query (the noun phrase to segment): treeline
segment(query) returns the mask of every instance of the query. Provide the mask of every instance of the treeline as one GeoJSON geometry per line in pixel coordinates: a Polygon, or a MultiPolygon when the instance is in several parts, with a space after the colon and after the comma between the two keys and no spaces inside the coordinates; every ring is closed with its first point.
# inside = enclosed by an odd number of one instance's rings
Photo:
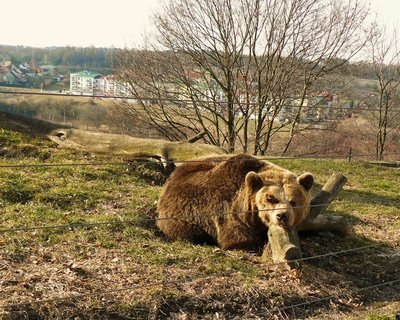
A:
{"type": "Polygon", "coordinates": [[[11,60],[16,65],[27,62],[31,63],[33,60],[36,65],[47,65],[64,66],[89,69],[112,68],[113,62],[113,57],[119,49],[111,48],[81,47],[57,47],[37,48],[21,46],[0,45],[0,62],[3,60],[11,60]]]}
{"type": "MultiPolygon", "coordinates": [[[[54,47],[38,48],[23,46],[0,45],[0,62],[4,60],[10,60],[16,65],[23,63],[31,63],[33,60],[36,65],[52,65],[69,67],[69,69],[88,69],[92,70],[107,69],[112,69],[114,64],[114,59],[117,53],[121,52],[121,49],[111,48],[81,47],[54,47]]],[[[348,62],[342,65],[338,71],[343,75],[351,75],[362,78],[369,79],[374,79],[375,75],[374,70],[374,64],[362,61],[360,62],[348,62]]],[[[342,62],[341,59],[337,59],[338,63],[342,62]]]]}

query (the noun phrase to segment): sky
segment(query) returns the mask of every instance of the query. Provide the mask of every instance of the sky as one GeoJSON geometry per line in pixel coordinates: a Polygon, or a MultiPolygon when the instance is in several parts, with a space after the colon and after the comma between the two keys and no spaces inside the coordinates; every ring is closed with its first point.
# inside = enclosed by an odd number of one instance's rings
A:
{"type": "Polygon", "coordinates": [[[400,28],[400,0],[361,0],[363,3],[370,4],[372,10],[378,14],[378,22],[389,25],[389,27],[397,25],[398,28],[400,28]]]}
{"type": "Polygon", "coordinates": [[[159,0],[70,0],[63,1],[59,0],[3,0],[0,4],[1,17],[0,44],[42,47],[57,46],[78,46],[113,47],[122,48],[126,46],[132,47],[141,42],[144,33],[151,31],[151,22],[150,18],[153,12],[163,2],[159,0]]]}
{"type": "MultiPolygon", "coordinates": [[[[6,0],[0,5],[1,15],[0,44],[32,46],[37,47],[64,46],[75,46],[84,47],[88,46],[121,48],[128,47],[137,47],[141,44],[144,34],[152,31],[151,17],[153,12],[160,8],[161,0],[69,0],[65,1],[55,0],[6,0]]],[[[366,3],[371,3],[372,10],[378,12],[378,21],[383,21],[391,25],[397,24],[400,29],[400,0],[359,0],[366,3]]]]}

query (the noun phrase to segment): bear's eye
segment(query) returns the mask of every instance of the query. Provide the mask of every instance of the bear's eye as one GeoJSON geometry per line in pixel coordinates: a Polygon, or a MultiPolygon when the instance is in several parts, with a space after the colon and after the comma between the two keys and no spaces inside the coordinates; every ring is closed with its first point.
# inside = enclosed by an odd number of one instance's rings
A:
{"type": "Polygon", "coordinates": [[[272,195],[268,195],[267,197],[267,201],[272,204],[275,204],[279,203],[279,200],[272,195]]]}
{"type": "Polygon", "coordinates": [[[296,203],[293,199],[292,201],[291,199],[290,204],[292,207],[296,207],[297,204],[296,203]]]}

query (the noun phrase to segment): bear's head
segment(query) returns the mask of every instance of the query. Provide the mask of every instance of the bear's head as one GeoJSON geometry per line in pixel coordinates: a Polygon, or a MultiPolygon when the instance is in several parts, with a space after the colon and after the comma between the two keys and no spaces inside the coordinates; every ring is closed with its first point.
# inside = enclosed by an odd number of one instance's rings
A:
{"type": "Polygon", "coordinates": [[[271,224],[278,225],[285,227],[290,227],[299,225],[307,216],[309,212],[310,199],[310,195],[309,191],[314,183],[314,179],[313,175],[309,173],[305,173],[296,178],[292,173],[285,171],[271,174],[270,172],[262,172],[258,173],[252,172],[247,173],[245,180],[246,198],[248,202],[248,207],[252,212],[257,211],[262,222],[267,225],[271,224]]]}

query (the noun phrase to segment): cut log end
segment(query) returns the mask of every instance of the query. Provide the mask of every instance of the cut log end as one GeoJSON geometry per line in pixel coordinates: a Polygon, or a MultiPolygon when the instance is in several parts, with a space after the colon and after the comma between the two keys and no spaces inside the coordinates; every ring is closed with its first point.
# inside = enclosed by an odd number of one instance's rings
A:
{"type": "Polygon", "coordinates": [[[291,246],[293,247],[288,248],[285,254],[285,261],[288,268],[289,269],[291,270],[296,269],[300,269],[301,267],[301,265],[299,261],[296,261],[301,258],[301,251],[299,247],[291,246]]]}
{"type": "Polygon", "coordinates": [[[271,225],[269,228],[268,235],[269,247],[264,251],[262,259],[266,262],[271,256],[273,263],[282,263],[282,265],[291,270],[294,269],[298,269],[301,265],[295,260],[301,258],[301,253],[299,245],[299,241],[297,232],[294,228],[290,228],[286,229],[279,226],[271,225]]]}

